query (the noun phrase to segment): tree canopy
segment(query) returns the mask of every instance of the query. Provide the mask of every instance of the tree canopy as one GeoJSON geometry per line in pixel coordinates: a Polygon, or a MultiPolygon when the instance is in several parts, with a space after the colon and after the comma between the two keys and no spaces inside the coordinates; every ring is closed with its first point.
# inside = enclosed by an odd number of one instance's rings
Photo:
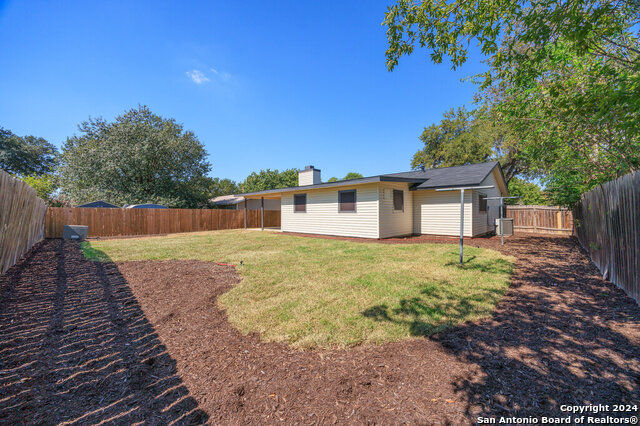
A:
{"type": "Polygon", "coordinates": [[[37,195],[51,206],[56,207],[60,207],[65,204],[63,200],[59,198],[57,193],[59,188],[55,176],[50,174],[41,174],[39,175],[30,175],[21,177],[20,179],[35,189],[37,193],[37,195]]]}
{"type": "MultiPolygon", "coordinates": [[[[572,0],[561,2],[542,0],[534,3],[518,0],[507,3],[485,0],[471,3],[460,0],[424,0],[418,4],[408,0],[398,0],[387,12],[384,23],[388,29],[387,67],[392,71],[401,56],[411,54],[417,45],[430,51],[432,61],[438,63],[448,56],[455,69],[466,61],[470,42],[476,41],[487,58],[488,71],[473,79],[480,86],[476,99],[484,111],[490,111],[491,121],[511,137],[515,160],[526,163],[529,174],[541,177],[551,202],[570,206],[578,200],[581,194],[599,184],[640,168],[640,95],[640,2],[633,0],[612,1],[572,0]]],[[[464,155],[481,157],[486,151],[474,136],[474,128],[462,118],[452,117],[452,127],[465,129],[459,136],[444,128],[433,128],[425,135],[429,148],[416,160],[419,167],[442,157],[460,162],[464,155]],[[451,147],[455,154],[441,150],[440,146],[451,147]],[[447,143],[438,143],[442,137],[447,143]]]]}
{"type": "Polygon", "coordinates": [[[22,176],[48,174],[52,172],[55,165],[56,157],[58,153],[56,147],[41,137],[29,136],[20,137],[8,130],[0,127],[0,167],[9,173],[22,176]]]}
{"type": "Polygon", "coordinates": [[[252,192],[298,186],[298,169],[292,168],[281,172],[277,170],[265,169],[267,170],[260,170],[260,173],[252,172],[240,186],[243,192],[252,192]]]}
{"type": "Polygon", "coordinates": [[[387,27],[388,48],[386,52],[387,66],[391,71],[397,65],[400,57],[411,54],[417,46],[428,48],[432,62],[439,63],[446,57],[450,59],[454,69],[467,61],[470,42],[475,41],[483,54],[490,57],[494,77],[505,78],[514,64],[520,64],[518,76],[531,79],[543,73],[535,66],[548,58],[546,48],[559,40],[564,40],[571,53],[611,59],[631,69],[638,69],[639,63],[637,44],[634,39],[638,32],[637,24],[640,13],[640,3],[634,0],[571,0],[560,2],[553,0],[539,0],[534,3],[524,0],[501,1],[485,0],[470,2],[463,0],[423,0],[419,2],[412,0],[400,0],[388,7],[383,24],[387,27]]]}
{"type": "Polygon", "coordinates": [[[354,172],[349,172],[341,179],[339,179],[335,177],[331,177],[328,181],[329,182],[334,182],[344,180],[356,179],[361,178],[364,176],[360,173],[354,172]]]}
{"type": "Polygon", "coordinates": [[[211,179],[206,176],[211,167],[206,158],[207,154],[202,144],[192,132],[184,130],[182,125],[171,119],[167,119],[154,114],[145,106],[139,106],[115,118],[114,122],[108,122],[102,118],[90,119],[78,125],[80,134],[67,139],[62,149],[59,171],[62,192],[76,204],[102,199],[116,204],[159,203],[169,207],[192,208],[202,207],[207,204],[211,179]]]}
{"type": "Polygon", "coordinates": [[[414,154],[411,165],[415,169],[425,169],[439,167],[449,167],[491,161],[499,161],[503,169],[507,183],[516,175],[528,173],[527,162],[518,152],[516,141],[505,127],[495,123],[487,112],[481,111],[470,111],[463,107],[456,109],[452,109],[444,113],[442,121],[425,128],[419,138],[424,146],[414,154]]]}
{"type": "Polygon", "coordinates": [[[540,186],[533,182],[529,182],[519,178],[515,177],[509,182],[508,188],[510,195],[520,197],[519,199],[511,199],[505,200],[510,204],[533,205],[544,205],[548,204],[547,198],[541,189],[540,186]]]}
{"type": "Polygon", "coordinates": [[[363,178],[363,175],[359,173],[355,172],[348,172],[343,179],[343,180],[347,180],[363,178]]]}
{"type": "Polygon", "coordinates": [[[230,179],[216,177],[211,180],[209,188],[209,193],[211,198],[219,196],[235,194],[241,192],[238,184],[234,181],[230,179]]]}
{"type": "Polygon", "coordinates": [[[608,181],[640,168],[640,134],[637,129],[640,118],[640,73],[629,71],[613,62],[598,58],[577,55],[560,42],[548,48],[551,59],[540,62],[539,69],[545,72],[525,86],[517,86],[503,82],[493,84],[482,91],[479,96],[482,101],[492,105],[500,121],[509,128],[518,140],[518,146],[522,155],[530,159],[530,167],[537,175],[542,176],[551,197],[557,203],[570,206],[577,201],[582,193],[601,183],[608,181]]]}

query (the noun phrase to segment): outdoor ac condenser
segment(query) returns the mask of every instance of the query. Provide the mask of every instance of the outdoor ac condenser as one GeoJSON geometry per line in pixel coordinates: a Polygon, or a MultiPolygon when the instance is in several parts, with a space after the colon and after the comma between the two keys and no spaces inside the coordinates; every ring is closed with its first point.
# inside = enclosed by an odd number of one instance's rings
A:
{"type": "MultiPolygon", "coordinates": [[[[503,218],[502,221],[502,225],[504,228],[503,235],[506,236],[512,236],[513,234],[513,218],[503,218]]],[[[495,220],[496,230],[496,234],[499,235],[501,234],[501,227],[500,220],[502,219],[497,219],[495,220]]]]}

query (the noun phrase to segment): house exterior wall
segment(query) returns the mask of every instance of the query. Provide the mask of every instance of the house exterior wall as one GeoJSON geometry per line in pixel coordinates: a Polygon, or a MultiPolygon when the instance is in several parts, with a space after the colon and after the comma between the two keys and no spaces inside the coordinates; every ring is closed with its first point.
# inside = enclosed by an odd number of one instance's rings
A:
{"type": "Polygon", "coordinates": [[[413,233],[413,195],[415,191],[409,191],[409,183],[399,183],[385,182],[378,185],[379,209],[379,223],[380,227],[379,238],[386,238],[398,236],[409,235],[413,233]],[[404,211],[394,211],[393,198],[393,190],[403,190],[404,194],[404,211]]]}
{"type": "MultiPolygon", "coordinates": [[[[425,234],[458,236],[460,228],[460,191],[417,190],[413,191],[413,232],[416,234],[425,234]]],[[[472,218],[473,203],[472,196],[472,191],[465,191],[464,202],[464,236],[472,236],[473,231],[472,218]]]]}
{"type": "Polygon", "coordinates": [[[499,200],[487,200],[487,212],[479,212],[479,198],[480,194],[484,194],[488,197],[495,197],[507,194],[498,182],[503,180],[497,167],[482,181],[481,186],[492,186],[495,188],[478,190],[473,190],[473,235],[481,235],[495,230],[495,219],[499,217],[499,200]]]}
{"type": "Polygon", "coordinates": [[[324,189],[302,190],[283,194],[281,204],[281,231],[290,232],[370,238],[379,238],[380,234],[379,217],[379,194],[378,183],[324,189]],[[338,199],[338,191],[356,189],[356,212],[339,212],[338,199]],[[306,212],[294,212],[293,199],[294,194],[307,194],[306,212]]]}
{"type": "MultiPolygon", "coordinates": [[[[281,204],[280,199],[264,199],[264,210],[281,210],[280,202],[281,204]]],[[[261,199],[247,199],[247,210],[261,210],[261,199]]],[[[235,205],[236,209],[240,210],[244,209],[244,202],[235,205]]]]}

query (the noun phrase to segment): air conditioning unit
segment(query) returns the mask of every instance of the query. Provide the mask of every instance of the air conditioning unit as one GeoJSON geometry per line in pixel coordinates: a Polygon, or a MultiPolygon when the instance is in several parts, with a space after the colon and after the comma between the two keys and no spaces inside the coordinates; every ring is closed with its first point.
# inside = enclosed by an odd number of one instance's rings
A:
{"type": "Polygon", "coordinates": [[[502,235],[507,236],[512,236],[513,234],[513,218],[504,218],[500,219],[498,217],[495,221],[496,229],[496,233],[497,235],[501,235],[501,228],[502,230],[503,228],[503,233],[502,235]],[[499,222],[502,221],[502,224],[499,222]]]}
{"type": "Polygon", "coordinates": [[[63,239],[68,240],[66,239],[75,240],[85,240],[88,235],[88,226],[76,225],[64,225],[63,230],[63,239]]]}

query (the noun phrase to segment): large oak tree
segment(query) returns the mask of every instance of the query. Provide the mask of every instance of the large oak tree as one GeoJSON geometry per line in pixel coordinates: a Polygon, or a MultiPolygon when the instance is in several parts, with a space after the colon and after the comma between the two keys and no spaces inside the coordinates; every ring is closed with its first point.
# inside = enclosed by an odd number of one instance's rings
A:
{"type": "Polygon", "coordinates": [[[177,208],[196,208],[207,206],[211,181],[206,175],[211,169],[205,149],[193,132],[186,130],[173,119],[167,119],[154,114],[145,106],[140,106],[115,118],[111,123],[102,118],[90,119],[79,125],[79,135],[68,138],[62,149],[59,171],[62,192],[76,204],[101,199],[117,204],[158,203],[177,208]]]}

